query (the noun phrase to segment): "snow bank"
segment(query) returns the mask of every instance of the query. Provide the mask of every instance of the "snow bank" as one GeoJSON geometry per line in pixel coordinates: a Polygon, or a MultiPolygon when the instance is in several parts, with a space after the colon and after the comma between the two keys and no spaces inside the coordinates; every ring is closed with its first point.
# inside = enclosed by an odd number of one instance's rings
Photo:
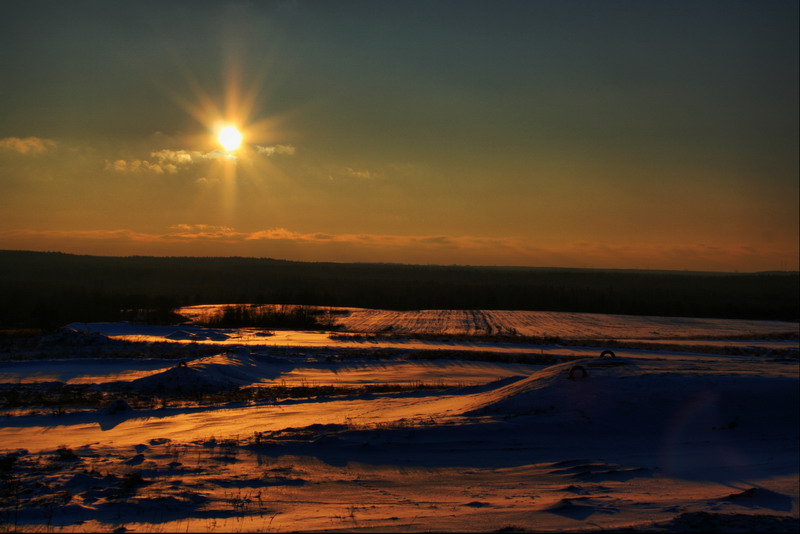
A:
{"type": "Polygon", "coordinates": [[[131,381],[131,386],[135,391],[144,392],[180,392],[184,393],[198,391],[225,390],[251,383],[258,378],[257,365],[247,356],[238,356],[225,353],[220,355],[201,359],[194,362],[180,362],[175,366],[165,371],[131,381]]]}
{"type": "Polygon", "coordinates": [[[251,356],[247,348],[240,348],[233,351],[199,359],[189,362],[182,361],[175,366],[164,371],[131,381],[131,385],[136,392],[178,392],[182,393],[220,389],[224,390],[243,386],[278,376],[290,366],[287,360],[266,356],[251,356]]]}
{"type": "Polygon", "coordinates": [[[532,415],[549,430],[563,425],[595,434],[626,436],[658,435],[667,440],[718,440],[721,433],[732,430],[764,434],[778,428],[785,428],[788,422],[800,420],[800,382],[794,377],[712,374],[687,374],[670,366],[659,372],[643,372],[632,360],[599,358],[558,364],[534,373],[528,378],[482,394],[464,405],[464,414],[490,416],[501,419],[523,415],[532,415]]]}
{"type": "Polygon", "coordinates": [[[225,341],[233,331],[225,329],[215,329],[189,325],[174,326],[168,325],[154,325],[123,321],[107,323],[70,323],[63,328],[67,331],[74,331],[89,334],[97,334],[108,337],[117,336],[144,336],[159,337],[175,341],[225,341]]]}

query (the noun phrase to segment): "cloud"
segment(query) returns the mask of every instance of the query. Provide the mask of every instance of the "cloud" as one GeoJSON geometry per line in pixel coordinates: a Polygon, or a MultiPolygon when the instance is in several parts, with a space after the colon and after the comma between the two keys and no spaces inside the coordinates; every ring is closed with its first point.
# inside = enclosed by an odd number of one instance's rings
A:
{"type": "Polygon", "coordinates": [[[367,170],[369,169],[354,169],[349,167],[344,170],[348,175],[364,179],[372,179],[381,178],[384,176],[383,173],[367,170]]]}
{"type": "Polygon", "coordinates": [[[203,155],[197,152],[190,152],[183,150],[173,150],[165,149],[163,150],[151,152],[151,156],[157,159],[160,164],[189,165],[195,162],[199,158],[204,159],[203,155]]]}
{"type": "Polygon", "coordinates": [[[247,232],[237,230],[231,227],[218,225],[181,223],[170,226],[165,233],[145,233],[128,229],[106,230],[21,230],[0,232],[0,237],[42,237],[88,239],[128,239],[133,241],[166,242],[193,240],[220,240],[241,242],[266,241],[289,241],[299,244],[336,244],[375,247],[389,246],[393,247],[466,248],[483,248],[495,246],[508,246],[508,239],[477,238],[468,236],[453,237],[440,235],[432,236],[409,236],[390,234],[335,234],[319,232],[304,233],[278,227],[247,232]]]}
{"type": "Polygon", "coordinates": [[[246,241],[264,241],[277,240],[292,241],[296,243],[315,244],[331,243],[369,247],[402,247],[436,249],[453,248],[467,249],[492,248],[497,247],[508,248],[512,246],[522,249],[522,244],[510,238],[491,238],[467,236],[445,236],[441,235],[427,236],[412,236],[392,234],[353,234],[307,233],[296,232],[283,228],[274,228],[241,234],[246,241]]]}
{"type": "Polygon", "coordinates": [[[0,149],[8,150],[23,154],[38,154],[56,146],[56,142],[52,140],[43,138],[35,137],[17,138],[19,137],[10,137],[0,139],[0,149]]]}
{"type": "Polygon", "coordinates": [[[204,176],[195,180],[195,183],[200,186],[210,186],[219,182],[220,180],[217,178],[209,178],[204,176]]]}
{"type": "Polygon", "coordinates": [[[177,224],[169,228],[173,232],[160,236],[162,239],[169,240],[175,239],[184,241],[199,240],[216,240],[235,241],[240,240],[244,234],[226,226],[222,226],[202,224],[177,224]]]}
{"type": "Polygon", "coordinates": [[[109,170],[117,172],[148,172],[156,174],[164,174],[165,172],[173,174],[178,172],[177,166],[170,164],[163,166],[157,163],[153,163],[147,160],[133,159],[135,160],[126,160],[120,159],[112,162],[107,160],[105,162],[104,170],[109,170]]]}
{"type": "Polygon", "coordinates": [[[660,244],[650,243],[621,243],[617,244],[581,242],[542,244],[515,237],[333,233],[319,232],[300,232],[281,227],[244,231],[221,225],[179,223],[159,232],[146,233],[128,229],[100,230],[17,230],[0,232],[0,248],[8,248],[125,255],[136,254],[179,255],[219,255],[264,256],[313,261],[380,261],[414,263],[492,265],[530,265],[558,267],[670,269],[681,269],[730,271],[735,269],[750,271],[798,268],[797,249],[766,248],[749,244],[733,245],[693,243],[660,244]]]}
{"type": "Polygon", "coordinates": [[[157,174],[175,174],[184,169],[202,162],[220,157],[222,157],[221,153],[215,152],[206,153],[195,151],[163,149],[151,152],[149,160],[141,159],[126,160],[122,159],[112,161],[106,160],[104,169],[117,172],[147,172],[157,174]]]}
{"type": "MultiPolygon", "coordinates": [[[[104,170],[123,173],[175,174],[194,166],[217,159],[230,158],[230,154],[219,151],[203,152],[182,150],[163,149],[152,151],[147,159],[142,158],[109,160],[105,161],[104,170]]],[[[295,146],[287,145],[261,146],[256,145],[257,152],[268,156],[281,155],[293,155],[296,151],[295,146]]],[[[195,182],[201,185],[206,185],[214,181],[209,179],[200,179],[195,182]]]]}
{"type": "Polygon", "coordinates": [[[267,146],[255,145],[255,148],[258,153],[271,157],[277,155],[283,155],[290,156],[296,154],[296,147],[289,145],[282,145],[278,144],[278,145],[267,146]]]}
{"type": "Polygon", "coordinates": [[[205,224],[177,224],[169,227],[170,230],[175,230],[191,232],[199,232],[211,230],[220,230],[231,231],[232,229],[226,226],[211,225],[205,224]]]}
{"type": "Polygon", "coordinates": [[[155,242],[159,240],[159,235],[134,231],[129,229],[115,229],[113,230],[17,230],[0,232],[0,238],[5,239],[36,239],[73,240],[107,241],[111,240],[145,242],[155,242]]]}

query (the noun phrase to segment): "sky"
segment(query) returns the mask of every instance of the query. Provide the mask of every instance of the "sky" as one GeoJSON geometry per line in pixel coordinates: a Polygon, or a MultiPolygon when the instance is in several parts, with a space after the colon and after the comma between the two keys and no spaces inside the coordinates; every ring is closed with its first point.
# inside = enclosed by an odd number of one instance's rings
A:
{"type": "Polygon", "coordinates": [[[0,249],[56,251],[93,255],[246,256],[314,261],[732,271],[799,270],[800,224],[798,150],[798,4],[796,0],[500,1],[74,1],[5,0],[0,19],[0,249]],[[242,133],[241,147],[227,151],[218,141],[219,130],[229,124],[242,133]]]}

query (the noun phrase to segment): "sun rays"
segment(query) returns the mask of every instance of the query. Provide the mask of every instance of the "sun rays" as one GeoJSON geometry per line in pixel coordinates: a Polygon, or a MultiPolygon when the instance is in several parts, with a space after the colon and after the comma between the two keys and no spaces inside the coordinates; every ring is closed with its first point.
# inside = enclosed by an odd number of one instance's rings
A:
{"type": "Polygon", "coordinates": [[[216,82],[203,78],[178,51],[167,46],[175,64],[175,69],[184,81],[182,91],[172,87],[161,87],[178,107],[194,120],[195,126],[175,137],[180,149],[203,154],[203,168],[196,167],[196,178],[191,182],[197,185],[192,207],[200,219],[215,213],[227,224],[236,224],[240,215],[237,206],[248,198],[270,203],[270,184],[285,183],[288,179],[278,161],[294,155],[296,147],[289,143],[281,127],[291,110],[274,111],[267,108],[266,102],[270,101],[269,66],[266,62],[246,62],[243,47],[230,46],[224,51],[223,66],[216,82]]]}

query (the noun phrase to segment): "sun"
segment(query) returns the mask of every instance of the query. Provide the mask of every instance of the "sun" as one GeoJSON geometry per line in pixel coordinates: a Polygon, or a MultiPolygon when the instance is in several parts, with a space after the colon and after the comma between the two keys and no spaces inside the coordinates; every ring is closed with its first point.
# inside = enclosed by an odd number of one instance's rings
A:
{"type": "Polygon", "coordinates": [[[238,149],[241,145],[243,137],[240,131],[234,125],[229,125],[220,129],[218,134],[217,139],[221,146],[229,153],[238,149]]]}

